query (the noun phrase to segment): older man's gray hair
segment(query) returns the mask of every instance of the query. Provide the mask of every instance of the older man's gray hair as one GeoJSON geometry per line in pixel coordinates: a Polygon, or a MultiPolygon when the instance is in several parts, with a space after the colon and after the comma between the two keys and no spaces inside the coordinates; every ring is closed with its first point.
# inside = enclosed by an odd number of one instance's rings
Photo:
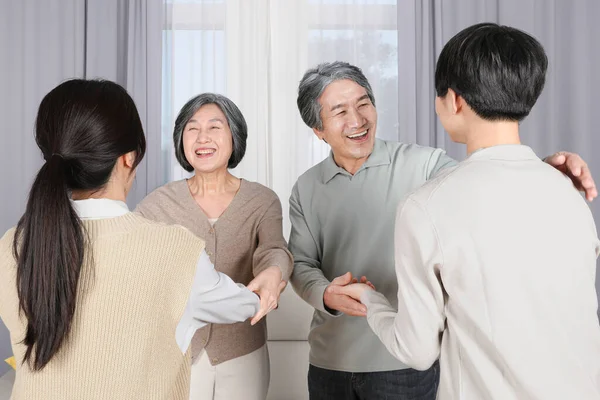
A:
{"type": "Polygon", "coordinates": [[[183,143],[183,132],[185,127],[196,112],[203,106],[209,104],[214,104],[219,107],[225,116],[232,135],[232,154],[228,162],[228,168],[235,168],[243,158],[246,150],[247,132],[247,125],[242,113],[233,101],[222,95],[211,93],[203,93],[189,100],[181,109],[176,119],[173,134],[173,138],[176,157],[179,163],[186,171],[193,172],[193,167],[186,158],[183,143]]]}
{"type": "Polygon", "coordinates": [[[322,130],[323,126],[321,116],[321,111],[322,107],[319,102],[319,98],[328,85],[335,81],[345,79],[353,81],[365,89],[372,104],[375,106],[375,101],[372,89],[367,79],[362,72],[361,69],[346,62],[336,61],[335,62],[319,64],[316,68],[312,68],[307,71],[300,82],[297,103],[299,111],[304,122],[310,127],[322,130]]]}

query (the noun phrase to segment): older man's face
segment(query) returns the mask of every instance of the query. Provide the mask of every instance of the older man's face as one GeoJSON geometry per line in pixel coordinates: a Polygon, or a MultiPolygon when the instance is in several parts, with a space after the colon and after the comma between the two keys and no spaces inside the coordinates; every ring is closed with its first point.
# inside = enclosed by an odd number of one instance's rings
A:
{"type": "Polygon", "coordinates": [[[339,166],[354,174],[372,153],[374,145],[377,121],[377,113],[367,94],[365,88],[350,80],[339,80],[329,84],[322,94],[319,100],[322,107],[321,116],[323,123],[323,130],[314,129],[315,134],[321,139],[325,140],[332,148],[335,161],[339,166]]]}

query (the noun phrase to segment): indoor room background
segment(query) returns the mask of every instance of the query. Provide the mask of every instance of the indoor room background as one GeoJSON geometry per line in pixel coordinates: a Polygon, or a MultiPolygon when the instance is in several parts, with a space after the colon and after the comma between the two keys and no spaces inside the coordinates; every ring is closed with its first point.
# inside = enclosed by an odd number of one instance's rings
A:
{"type": "MultiPolygon", "coordinates": [[[[598,98],[600,91],[600,2],[596,0],[18,0],[0,0],[0,229],[2,233],[16,224],[25,207],[28,189],[43,160],[33,138],[33,122],[41,97],[60,82],[71,77],[112,79],[124,86],[136,100],[146,132],[148,149],[127,202],[131,208],[157,186],[189,176],[176,162],[172,144],[172,129],[177,112],[190,97],[203,92],[219,92],[229,97],[239,106],[248,123],[248,145],[245,158],[233,174],[266,185],[277,193],[283,205],[284,234],[289,236],[288,199],[293,185],[299,175],[329,155],[329,148],[302,122],[296,106],[297,85],[306,69],[324,61],[342,60],[360,66],[370,81],[377,101],[379,119],[377,137],[442,148],[460,161],[466,154],[464,146],[451,143],[437,120],[434,109],[433,73],[437,56],[448,39],[468,25],[486,21],[514,26],[535,36],[544,46],[550,59],[546,87],[530,116],[522,124],[522,139],[541,157],[563,150],[579,153],[588,163],[596,181],[600,183],[600,132],[598,98]]],[[[297,297],[289,284],[278,308],[268,318],[271,377],[269,399],[307,399],[308,335],[312,309],[297,297]]],[[[8,332],[0,322],[0,360],[11,355],[8,332]]],[[[589,204],[600,226],[600,198],[589,204]]],[[[0,361],[0,376],[9,372],[9,366],[0,361]]]]}

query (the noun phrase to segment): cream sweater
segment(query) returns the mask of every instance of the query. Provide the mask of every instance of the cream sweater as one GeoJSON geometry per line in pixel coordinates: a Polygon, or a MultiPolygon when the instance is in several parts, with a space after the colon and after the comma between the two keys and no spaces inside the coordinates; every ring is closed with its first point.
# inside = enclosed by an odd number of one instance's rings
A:
{"type": "MultiPolygon", "coordinates": [[[[175,333],[188,299],[198,259],[204,248],[204,242],[184,229],[151,222],[133,213],[115,218],[83,221],[92,242],[94,265],[84,265],[80,279],[77,300],[78,304],[70,336],[59,352],[41,372],[33,372],[25,365],[18,365],[12,400],[95,399],[187,399],[189,391],[189,353],[183,354],[176,343],[175,333]]],[[[26,349],[20,343],[24,337],[26,322],[19,314],[18,299],[15,282],[16,266],[11,249],[15,230],[10,230],[0,241],[0,316],[10,331],[13,351],[19,363],[26,349]]]]}
{"type": "Polygon", "coordinates": [[[381,295],[373,291],[365,292],[361,299],[368,307],[368,323],[393,355],[413,368],[426,369],[440,356],[440,380],[438,400],[600,400],[600,328],[597,316],[598,305],[595,288],[596,259],[600,246],[591,212],[570,181],[553,168],[539,160],[529,147],[517,145],[507,145],[478,150],[452,170],[446,171],[409,196],[400,207],[396,218],[395,258],[398,287],[397,310],[381,295]]]}

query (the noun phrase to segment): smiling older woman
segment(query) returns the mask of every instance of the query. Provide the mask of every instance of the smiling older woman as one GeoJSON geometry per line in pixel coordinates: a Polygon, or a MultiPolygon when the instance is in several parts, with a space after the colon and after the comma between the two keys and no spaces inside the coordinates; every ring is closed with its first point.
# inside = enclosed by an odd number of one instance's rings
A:
{"type": "Polygon", "coordinates": [[[235,281],[246,285],[261,297],[261,310],[251,321],[230,325],[213,325],[197,330],[192,342],[193,367],[190,399],[265,399],[269,382],[269,360],[266,344],[266,323],[262,317],[277,306],[279,296],[292,272],[293,262],[282,233],[282,213],[280,201],[274,192],[262,185],[237,178],[228,171],[242,160],[246,149],[247,127],[243,115],[234,103],[222,95],[206,93],[191,99],[181,110],[176,120],[173,136],[176,156],[181,166],[195,175],[189,179],[172,182],[154,191],[141,202],[136,211],[148,218],[186,227],[206,241],[207,252],[217,270],[226,274],[235,281]]]}

